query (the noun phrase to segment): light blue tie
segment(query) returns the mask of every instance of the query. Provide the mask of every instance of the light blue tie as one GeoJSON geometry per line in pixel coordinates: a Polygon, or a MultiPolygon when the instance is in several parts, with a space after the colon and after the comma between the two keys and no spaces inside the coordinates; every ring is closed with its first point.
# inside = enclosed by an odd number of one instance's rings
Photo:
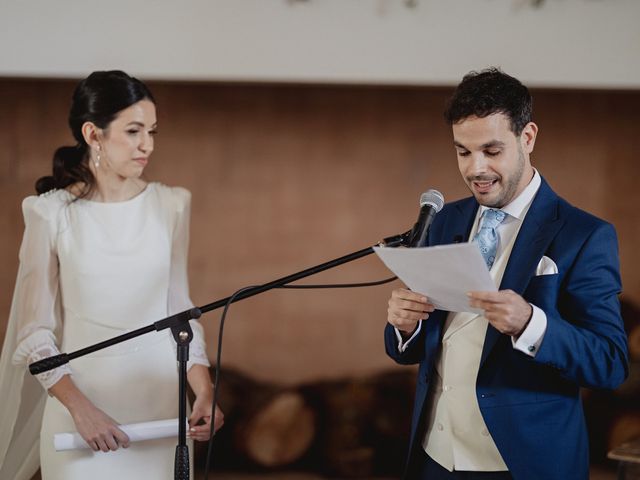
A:
{"type": "Polygon", "coordinates": [[[482,255],[489,269],[491,268],[495,260],[499,238],[497,234],[496,229],[501,222],[505,219],[506,215],[503,211],[494,209],[488,209],[483,214],[479,229],[474,238],[474,241],[477,241],[482,255]]]}

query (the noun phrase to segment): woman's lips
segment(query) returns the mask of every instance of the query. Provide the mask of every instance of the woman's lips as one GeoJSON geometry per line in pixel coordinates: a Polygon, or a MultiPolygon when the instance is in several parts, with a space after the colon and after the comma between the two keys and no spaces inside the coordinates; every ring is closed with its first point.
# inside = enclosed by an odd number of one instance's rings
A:
{"type": "Polygon", "coordinates": [[[148,162],[148,158],[144,157],[139,157],[141,158],[135,158],[134,161],[138,163],[142,166],[146,166],[148,162]]]}

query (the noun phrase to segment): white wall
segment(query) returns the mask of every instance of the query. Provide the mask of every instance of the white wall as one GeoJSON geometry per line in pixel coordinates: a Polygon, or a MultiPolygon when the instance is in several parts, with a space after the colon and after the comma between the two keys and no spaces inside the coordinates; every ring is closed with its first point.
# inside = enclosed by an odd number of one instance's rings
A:
{"type": "Polygon", "coordinates": [[[164,79],[438,85],[454,85],[466,71],[496,64],[533,86],[617,88],[640,88],[640,0],[546,0],[540,9],[531,6],[532,0],[415,0],[416,6],[409,9],[405,0],[5,0],[0,0],[0,76],[82,77],[94,69],[120,68],[146,79],[164,79]]]}

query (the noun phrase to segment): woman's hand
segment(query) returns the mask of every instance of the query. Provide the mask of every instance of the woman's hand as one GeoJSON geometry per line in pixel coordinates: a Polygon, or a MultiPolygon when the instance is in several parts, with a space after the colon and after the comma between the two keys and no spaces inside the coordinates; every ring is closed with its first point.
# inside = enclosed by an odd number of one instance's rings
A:
{"type": "Polygon", "coordinates": [[[117,422],[93,404],[74,384],[69,375],[65,375],[54,385],[48,391],[63,404],[70,413],[75,424],[77,431],[93,450],[107,452],[116,450],[120,447],[127,448],[129,444],[129,438],[118,426],[117,422]]]}
{"type": "MultiPolygon", "coordinates": [[[[211,415],[213,400],[213,388],[209,372],[208,367],[198,364],[194,364],[188,371],[188,381],[196,397],[192,407],[192,413],[189,419],[189,437],[199,441],[208,441],[211,436],[211,415]]],[[[224,415],[216,404],[214,423],[214,431],[217,431],[224,424],[224,415]]]]}
{"type": "Polygon", "coordinates": [[[117,422],[90,402],[88,402],[84,405],[75,407],[71,413],[78,432],[93,450],[107,452],[116,450],[120,447],[127,448],[129,445],[129,437],[118,426],[117,422]]]}
{"type": "MultiPolygon", "coordinates": [[[[199,441],[208,441],[211,436],[211,408],[213,401],[212,389],[208,389],[199,393],[193,404],[191,416],[189,418],[189,429],[188,436],[193,439],[199,441]]],[[[224,415],[216,404],[214,423],[214,431],[217,431],[224,424],[224,415]]]]}

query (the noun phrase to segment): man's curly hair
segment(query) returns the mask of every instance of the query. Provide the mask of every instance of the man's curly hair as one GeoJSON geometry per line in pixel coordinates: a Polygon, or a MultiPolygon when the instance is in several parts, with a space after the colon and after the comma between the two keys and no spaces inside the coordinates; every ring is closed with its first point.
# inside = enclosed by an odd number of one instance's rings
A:
{"type": "Polygon", "coordinates": [[[509,118],[511,131],[517,136],[521,134],[524,127],[531,121],[532,109],[532,98],[527,88],[519,80],[504,73],[499,68],[491,67],[478,72],[472,71],[468,73],[457,87],[448,103],[444,116],[449,126],[458,123],[469,117],[474,116],[481,118],[501,112],[509,118]]]}

